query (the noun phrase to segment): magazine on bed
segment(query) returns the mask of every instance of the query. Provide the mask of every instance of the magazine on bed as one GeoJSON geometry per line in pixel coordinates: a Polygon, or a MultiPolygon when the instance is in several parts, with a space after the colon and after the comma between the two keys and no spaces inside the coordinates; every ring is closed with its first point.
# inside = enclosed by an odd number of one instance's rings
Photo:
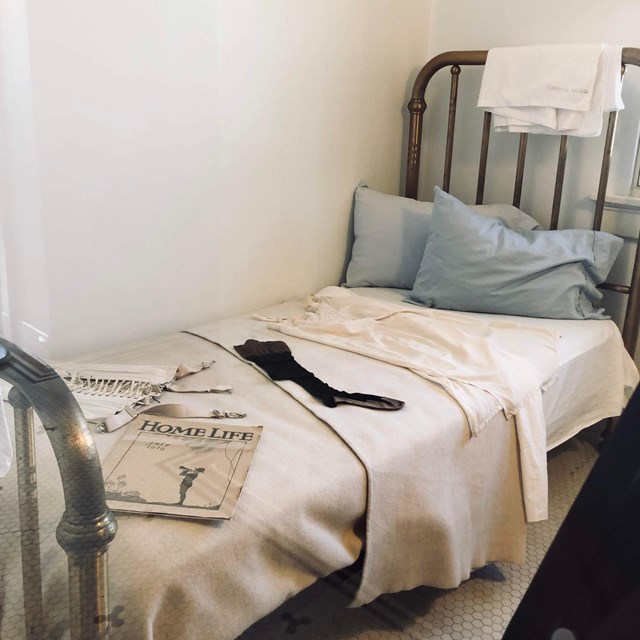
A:
{"type": "Polygon", "coordinates": [[[230,519],[234,511],[262,431],[262,426],[242,427],[147,415],[140,415],[126,426],[123,435],[103,464],[107,504],[112,510],[202,519],[230,519]]]}

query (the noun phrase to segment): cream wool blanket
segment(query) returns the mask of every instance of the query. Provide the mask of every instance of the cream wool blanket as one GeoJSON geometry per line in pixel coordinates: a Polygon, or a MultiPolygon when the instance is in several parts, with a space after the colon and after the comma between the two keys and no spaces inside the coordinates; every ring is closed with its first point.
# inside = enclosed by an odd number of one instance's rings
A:
{"type": "Polygon", "coordinates": [[[493,561],[518,562],[523,560],[525,511],[530,520],[545,519],[547,511],[545,435],[539,390],[555,373],[555,332],[498,320],[480,324],[459,314],[368,300],[339,288],[328,288],[315,297],[316,309],[288,305],[242,320],[195,328],[190,332],[222,345],[230,352],[247,339],[274,340],[273,328],[289,333],[286,341],[298,362],[335,388],[389,396],[406,401],[402,411],[376,411],[354,406],[326,407],[291,380],[276,383],[341,436],[362,462],[367,472],[367,501],[363,576],[352,605],[362,605],[385,593],[426,585],[452,589],[468,578],[473,569],[493,561]],[[385,350],[392,352],[396,346],[378,332],[369,347],[374,358],[356,353],[356,327],[377,322],[419,323],[422,317],[430,321],[415,334],[408,326],[397,342],[421,351],[420,341],[432,341],[430,351],[447,369],[449,376],[426,368],[427,351],[415,365],[417,373],[400,362],[389,364],[385,350]],[[518,411],[519,431],[533,433],[534,448],[521,447],[512,419],[505,418],[505,412],[518,411]],[[491,393],[482,389],[506,369],[513,374],[513,397],[496,380],[491,393]],[[456,364],[449,346],[439,342],[438,331],[456,346],[456,358],[463,357],[465,379],[452,376],[456,364]],[[469,424],[479,436],[470,438],[469,424]],[[523,451],[529,463],[518,459],[523,451]],[[481,403],[474,409],[472,398],[481,403]],[[326,324],[334,331],[323,331],[326,324]]]}
{"type": "MultiPolygon", "coordinates": [[[[480,323],[459,313],[419,308],[411,309],[392,303],[368,299],[338,287],[327,287],[311,298],[306,314],[273,322],[270,327],[291,336],[314,341],[363,355],[407,369],[441,386],[459,403],[467,418],[471,434],[475,436],[501,409],[506,417],[515,416],[520,452],[527,519],[533,521],[547,519],[546,432],[540,392],[554,381],[557,370],[557,335],[555,331],[497,319],[489,323],[480,323]]],[[[366,380],[362,380],[360,390],[366,391],[366,380]]]]}

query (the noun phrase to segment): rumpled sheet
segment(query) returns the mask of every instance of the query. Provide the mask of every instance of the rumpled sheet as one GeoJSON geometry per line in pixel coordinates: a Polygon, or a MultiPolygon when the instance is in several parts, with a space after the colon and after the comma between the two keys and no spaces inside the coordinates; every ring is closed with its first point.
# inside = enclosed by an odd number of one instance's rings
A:
{"type": "MultiPolygon", "coordinates": [[[[483,447],[496,433],[486,438],[471,438],[492,422],[508,424],[507,417],[518,412],[521,465],[527,513],[531,521],[547,517],[546,436],[539,390],[552,380],[557,366],[554,331],[520,326],[513,322],[476,323],[459,314],[376,302],[332,286],[315,297],[316,310],[310,314],[302,307],[292,313],[257,314],[263,324],[235,322],[194,329],[193,333],[214,341],[234,353],[233,346],[248,339],[274,340],[273,328],[285,333],[295,359],[334,388],[404,399],[406,406],[398,412],[380,412],[354,407],[327,408],[289,380],[277,383],[337,432],[363,462],[369,476],[364,574],[354,604],[365,604],[383,593],[427,584],[444,588],[456,587],[474,568],[492,560],[517,560],[523,549],[517,535],[505,534],[497,517],[522,519],[521,506],[505,517],[504,489],[496,489],[510,464],[508,457],[495,458],[483,447]],[[385,332],[370,329],[374,322],[385,322],[385,332]],[[433,544],[424,544],[427,531],[433,544]],[[414,358],[407,367],[408,353],[414,358]]],[[[500,447],[515,443],[514,434],[502,432],[500,447]]],[[[521,479],[511,481],[519,489],[521,479]]]]}
{"type": "Polygon", "coordinates": [[[516,416],[527,519],[532,522],[547,519],[546,431],[541,392],[555,380],[557,368],[557,332],[542,327],[527,327],[512,320],[494,319],[480,323],[459,313],[399,305],[365,298],[338,287],[327,287],[311,298],[304,315],[273,321],[270,327],[288,335],[339,348],[404,368],[439,385],[457,401],[466,415],[471,434],[475,436],[501,409],[507,417],[516,416]]]}
{"type": "Polygon", "coordinates": [[[328,287],[311,297],[305,308],[305,314],[280,320],[267,318],[272,328],[283,333],[350,351],[405,368],[441,386],[458,401],[467,418],[472,435],[477,435],[498,410],[503,410],[506,416],[516,415],[534,393],[547,387],[554,380],[557,367],[557,332],[546,328],[525,326],[514,320],[491,319],[487,322],[480,323],[459,313],[413,306],[409,307],[365,298],[340,287],[328,287]]]}

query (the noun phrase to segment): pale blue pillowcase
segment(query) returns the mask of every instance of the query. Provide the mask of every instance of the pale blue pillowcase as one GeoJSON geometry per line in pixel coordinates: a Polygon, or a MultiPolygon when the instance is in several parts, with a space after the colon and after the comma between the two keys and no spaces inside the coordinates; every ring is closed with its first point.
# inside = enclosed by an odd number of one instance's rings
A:
{"type": "MultiPolygon", "coordinates": [[[[362,185],[356,189],[354,203],[354,231],[355,237],[347,270],[345,284],[349,287],[386,287],[406,289],[412,289],[422,260],[429,231],[433,203],[417,201],[413,199],[381,193],[362,185]]],[[[498,204],[473,207],[480,213],[502,219],[508,227],[514,229],[533,229],[539,224],[525,213],[510,205],[498,204]]]]}
{"type": "Polygon", "coordinates": [[[434,203],[380,193],[361,185],[355,192],[354,215],[354,229],[355,237],[346,277],[346,287],[364,287],[371,286],[410,289],[413,285],[423,255],[429,229],[429,219],[434,203]]]}
{"type": "Polygon", "coordinates": [[[500,221],[477,214],[457,199],[436,187],[429,237],[413,289],[408,297],[410,301],[435,308],[537,317],[579,319],[606,317],[602,308],[593,307],[603,298],[596,286],[605,280],[622,246],[622,239],[611,234],[587,230],[533,231],[512,231],[500,221]]]}

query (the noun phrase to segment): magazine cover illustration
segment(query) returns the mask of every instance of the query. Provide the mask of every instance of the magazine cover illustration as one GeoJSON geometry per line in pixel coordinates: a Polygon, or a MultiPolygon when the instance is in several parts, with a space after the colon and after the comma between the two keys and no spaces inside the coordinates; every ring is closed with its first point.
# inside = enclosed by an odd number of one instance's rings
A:
{"type": "Polygon", "coordinates": [[[138,416],[127,427],[122,437],[107,458],[103,466],[107,504],[114,510],[207,519],[230,519],[235,508],[262,430],[260,426],[244,427],[198,422],[182,419],[157,416],[138,416]]]}

